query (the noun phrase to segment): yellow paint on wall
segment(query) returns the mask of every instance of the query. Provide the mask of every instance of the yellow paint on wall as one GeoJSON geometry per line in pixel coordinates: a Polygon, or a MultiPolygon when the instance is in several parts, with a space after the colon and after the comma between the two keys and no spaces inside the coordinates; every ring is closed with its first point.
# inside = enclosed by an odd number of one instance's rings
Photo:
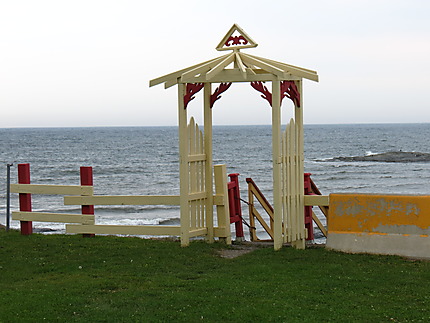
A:
{"type": "Polygon", "coordinates": [[[430,232],[430,196],[387,195],[369,194],[330,194],[330,210],[328,219],[329,231],[350,232],[396,233],[407,234],[416,234],[427,236],[430,232]]]}

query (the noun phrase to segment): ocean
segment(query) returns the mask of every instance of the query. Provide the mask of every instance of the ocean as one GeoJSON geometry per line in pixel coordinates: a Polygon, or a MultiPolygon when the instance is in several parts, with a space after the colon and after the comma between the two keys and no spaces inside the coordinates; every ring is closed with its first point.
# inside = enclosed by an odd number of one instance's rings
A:
{"type": "MultiPolygon", "coordinates": [[[[11,183],[17,183],[17,163],[31,163],[31,183],[39,184],[79,185],[79,166],[93,166],[94,188],[96,195],[179,195],[178,127],[95,127],[91,128],[20,128],[0,129],[0,160],[3,170],[0,179],[0,224],[6,224],[6,164],[11,162],[11,183]]],[[[305,171],[312,174],[312,178],[323,194],[352,192],[363,193],[408,194],[430,194],[430,132],[430,124],[356,124],[352,125],[305,125],[305,171]]],[[[247,186],[244,178],[251,177],[271,203],[272,195],[271,126],[213,126],[214,164],[226,164],[229,173],[240,173],[241,198],[247,200],[247,186]]],[[[179,223],[179,208],[175,206],[95,206],[96,224],[170,224],[179,223]]],[[[35,195],[33,199],[33,211],[65,213],[80,213],[80,207],[64,206],[62,196],[35,195]]],[[[65,224],[34,222],[35,231],[50,233],[64,233],[65,224]]],[[[19,210],[17,194],[12,194],[11,210],[19,210]]],[[[243,203],[243,217],[248,220],[248,207],[243,203]]],[[[19,228],[19,221],[11,221],[11,227],[19,228]]],[[[316,237],[321,241],[321,234],[316,237]]]]}

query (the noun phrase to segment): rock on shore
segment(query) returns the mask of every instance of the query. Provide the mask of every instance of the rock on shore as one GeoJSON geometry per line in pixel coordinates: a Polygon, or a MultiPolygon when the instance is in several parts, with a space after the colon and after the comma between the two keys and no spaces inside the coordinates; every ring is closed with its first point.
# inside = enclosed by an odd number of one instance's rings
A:
{"type": "Polygon", "coordinates": [[[430,153],[414,152],[410,152],[397,151],[393,152],[389,152],[364,156],[340,157],[333,158],[332,161],[345,161],[349,162],[354,161],[361,161],[384,162],[401,162],[405,163],[412,162],[430,162],[430,153]]]}

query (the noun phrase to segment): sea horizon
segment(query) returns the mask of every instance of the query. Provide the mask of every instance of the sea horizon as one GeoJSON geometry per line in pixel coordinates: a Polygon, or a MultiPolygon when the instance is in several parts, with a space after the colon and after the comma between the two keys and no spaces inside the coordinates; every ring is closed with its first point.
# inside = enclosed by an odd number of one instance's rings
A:
{"type": "MultiPolygon", "coordinates": [[[[20,126],[4,127],[0,127],[1,130],[8,129],[65,129],[88,128],[159,128],[176,127],[179,125],[89,125],[87,126],[20,126]]],[[[429,122],[385,122],[349,123],[304,123],[304,126],[352,126],[375,125],[421,125],[430,124],[430,120],[429,122]]],[[[239,127],[262,126],[271,126],[271,124],[213,124],[213,127],[239,127]]],[[[286,125],[283,122],[282,125],[286,125]]]]}

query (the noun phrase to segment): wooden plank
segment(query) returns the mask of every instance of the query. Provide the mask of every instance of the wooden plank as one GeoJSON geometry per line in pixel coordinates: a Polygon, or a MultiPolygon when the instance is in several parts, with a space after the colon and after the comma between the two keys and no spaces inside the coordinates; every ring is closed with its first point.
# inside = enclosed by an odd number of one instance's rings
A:
{"type": "Polygon", "coordinates": [[[11,192],[14,193],[44,194],[51,195],[93,195],[93,186],[66,185],[56,185],[34,184],[11,184],[11,192]]]}
{"type": "MultiPolygon", "coordinates": [[[[247,75],[245,79],[243,75],[238,69],[225,69],[221,71],[210,80],[213,83],[243,82],[260,81],[270,81],[276,79],[277,77],[264,71],[266,73],[254,73],[249,69],[247,69],[247,75]]],[[[207,82],[206,75],[200,75],[193,80],[196,82],[207,82]]]]}
{"type": "Polygon", "coordinates": [[[67,205],[180,205],[180,197],[176,195],[144,196],[125,196],[119,195],[117,196],[64,196],[64,204],[67,205]]]}
{"type": "Polygon", "coordinates": [[[156,85],[162,83],[174,80],[180,78],[183,74],[200,66],[206,64],[224,57],[226,57],[231,54],[227,54],[220,57],[215,58],[186,68],[170,73],[154,79],[150,80],[149,85],[151,87],[156,85]]]}
{"type": "Polygon", "coordinates": [[[318,82],[319,80],[318,76],[316,71],[311,70],[291,65],[276,61],[252,55],[247,54],[247,56],[249,56],[255,59],[263,61],[278,68],[283,70],[286,73],[301,77],[318,82]]]}
{"type": "Polygon", "coordinates": [[[181,76],[181,82],[188,82],[186,83],[192,82],[192,80],[196,75],[200,74],[204,74],[206,73],[216,66],[227,57],[230,55],[228,54],[227,54],[212,60],[209,62],[200,64],[200,65],[183,73],[181,76]]]}
{"type": "Polygon", "coordinates": [[[181,231],[179,226],[148,225],[84,225],[76,225],[70,224],[66,226],[66,233],[78,233],[101,234],[107,234],[112,235],[116,234],[123,235],[160,235],[175,236],[179,236],[181,231]]]}
{"type": "Polygon", "coordinates": [[[184,84],[178,83],[178,118],[179,124],[178,128],[179,134],[179,164],[180,186],[180,209],[181,239],[181,246],[185,247],[189,245],[189,232],[190,224],[188,195],[189,193],[189,168],[188,157],[189,153],[187,123],[187,110],[185,108],[183,99],[186,91],[184,84]]]}
{"type": "Polygon", "coordinates": [[[213,207],[214,203],[213,198],[213,186],[212,145],[212,137],[213,133],[212,124],[212,110],[210,106],[211,97],[212,91],[212,87],[210,83],[205,83],[204,86],[204,143],[203,145],[205,154],[207,158],[204,165],[204,190],[207,194],[207,198],[205,207],[206,215],[206,226],[208,229],[207,241],[211,244],[214,240],[214,228],[213,207]]]}
{"type": "MultiPolygon", "coordinates": [[[[191,117],[187,130],[188,132],[188,139],[189,155],[192,155],[196,153],[196,132],[198,132],[197,126],[193,117],[191,117]]],[[[188,195],[192,194],[197,192],[197,162],[191,162],[190,163],[188,159],[189,169],[189,190],[188,195]]],[[[189,197],[188,200],[189,200],[190,214],[190,227],[196,227],[197,206],[194,198],[192,201],[189,197]]]]}
{"type": "Polygon", "coordinates": [[[208,234],[208,228],[194,228],[196,229],[191,229],[189,233],[190,237],[203,236],[208,234]]]}
{"type": "Polygon", "coordinates": [[[206,74],[206,79],[209,80],[210,80],[217,74],[234,61],[235,56],[234,53],[232,53],[223,60],[216,66],[207,73],[206,74]]]}
{"type": "MultiPolygon", "coordinates": [[[[272,84],[272,153],[273,175],[273,192],[274,226],[273,230],[274,250],[278,250],[281,249],[283,243],[282,228],[282,223],[283,219],[282,212],[282,201],[281,166],[279,162],[278,162],[281,156],[281,116],[280,103],[281,99],[280,86],[280,81],[273,81],[272,84]]],[[[274,72],[278,76],[277,71],[278,69],[271,66],[266,66],[260,62],[254,61],[252,58],[251,63],[255,64],[261,67],[267,68],[270,72],[274,72]]],[[[245,63],[249,58],[245,55],[243,55],[245,63]]]]}
{"type": "MultiPolygon", "coordinates": [[[[260,69],[253,69],[247,68],[247,74],[245,78],[239,69],[225,69],[221,71],[210,79],[210,83],[242,82],[263,81],[273,81],[278,79],[279,77],[264,70],[260,69]]],[[[189,80],[184,80],[184,83],[190,82],[197,83],[204,83],[208,82],[205,75],[201,75],[189,80]]],[[[282,79],[285,80],[290,80],[292,81],[299,80],[302,78],[286,73],[282,79]]],[[[166,86],[168,85],[173,86],[179,82],[171,82],[173,83],[166,82],[166,86]]]]}
{"type": "Polygon", "coordinates": [[[250,192],[252,192],[259,202],[271,219],[273,219],[274,212],[273,208],[266,199],[261,193],[261,192],[254,187],[253,187],[249,189],[252,191],[250,192]]]}
{"type": "Polygon", "coordinates": [[[216,196],[223,195],[224,205],[217,205],[217,217],[218,223],[217,221],[219,227],[225,227],[225,234],[224,238],[226,238],[226,243],[231,245],[231,241],[230,220],[229,215],[230,215],[228,198],[227,179],[226,165],[214,165],[215,190],[216,196]]]}
{"type": "MultiPolygon", "coordinates": [[[[257,66],[269,72],[274,74],[283,80],[285,79],[286,75],[285,71],[262,60],[258,59],[255,58],[249,55],[242,53],[241,52],[241,56],[242,60],[246,63],[249,63],[257,66]]],[[[272,86],[272,93],[275,88],[276,87],[272,86]]],[[[273,81],[276,82],[278,81],[273,81]]]]}
{"type": "MultiPolygon", "coordinates": [[[[204,166],[204,161],[197,161],[197,190],[205,194],[205,199],[207,195],[205,191],[204,182],[204,176],[205,171],[204,166]]],[[[197,227],[201,228],[206,226],[206,222],[205,205],[206,201],[203,199],[199,199],[197,202],[197,210],[198,216],[197,223],[197,227]]],[[[196,152],[200,154],[204,154],[203,134],[199,127],[197,127],[198,130],[196,146],[196,152]]]]}
{"type": "MultiPolygon", "coordinates": [[[[250,73],[253,77],[254,76],[257,74],[251,67],[247,67],[249,68],[246,68],[246,71],[249,76],[250,73]]],[[[246,78],[248,77],[243,77],[246,78]]]]}
{"type": "Polygon", "coordinates": [[[312,217],[313,221],[317,224],[318,227],[321,231],[324,236],[327,237],[327,230],[319,219],[316,214],[312,211],[312,217]]]}
{"type": "Polygon", "coordinates": [[[297,187],[297,202],[298,230],[298,240],[294,247],[301,249],[305,249],[305,240],[307,236],[304,220],[304,182],[303,178],[304,170],[304,142],[303,119],[303,104],[302,81],[295,81],[300,94],[301,102],[301,107],[294,107],[295,114],[296,134],[296,151],[297,165],[296,170],[298,182],[296,183],[297,187]]]}
{"type": "Polygon", "coordinates": [[[286,179],[286,202],[287,222],[285,223],[287,227],[286,232],[287,230],[287,237],[285,238],[286,242],[292,242],[293,233],[292,212],[293,214],[292,203],[292,190],[291,175],[292,177],[291,171],[292,167],[291,166],[291,148],[292,144],[290,138],[291,133],[290,129],[291,125],[291,120],[287,125],[284,136],[284,140],[286,141],[286,152],[285,156],[286,170],[286,175],[285,173],[286,179]]]}
{"type": "Polygon", "coordinates": [[[316,185],[312,179],[313,178],[310,178],[311,186],[311,192],[317,195],[323,195],[320,191],[318,187],[316,185]]]}
{"type": "Polygon", "coordinates": [[[305,194],[304,199],[305,206],[329,206],[329,196],[327,195],[306,195],[305,194]]]}
{"type": "Polygon", "coordinates": [[[188,196],[188,200],[191,201],[206,199],[207,197],[207,196],[206,192],[198,192],[196,193],[190,193],[188,196]]]}
{"type": "Polygon", "coordinates": [[[224,238],[228,236],[228,232],[229,232],[226,227],[222,227],[218,226],[213,228],[213,233],[214,237],[219,237],[224,238]]]}
{"type": "Polygon", "coordinates": [[[236,64],[240,71],[244,79],[247,79],[247,72],[246,67],[243,62],[238,51],[237,53],[236,51],[235,56],[235,60],[236,64]]]}
{"type": "Polygon", "coordinates": [[[326,219],[329,215],[329,206],[319,206],[319,207],[322,212],[326,217],[326,219]]]}
{"type": "Polygon", "coordinates": [[[94,215],[71,214],[59,213],[30,212],[12,212],[12,219],[15,220],[24,221],[47,222],[72,223],[90,223],[90,224],[94,223],[94,215]]]}
{"type": "Polygon", "coordinates": [[[274,234],[273,230],[269,227],[260,214],[254,207],[252,213],[252,214],[258,221],[263,227],[272,239],[274,239],[274,234]]]}
{"type": "Polygon", "coordinates": [[[226,204],[225,203],[225,196],[220,194],[215,194],[217,195],[213,195],[213,205],[217,206],[222,205],[226,204]]]}
{"type": "Polygon", "coordinates": [[[164,88],[167,89],[175,85],[180,83],[180,79],[178,78],[173,79],[169,80],[164,83],[164,88]]]}
{"type": "Polygon", "coordinates": [[[282,156],[281,164],[281,168],[282,190],[282,195],[283,229],[283,235],[284,243],[288,241],[288,218],[289,220],[288,213],[288,202],[287,189],[288,177],[286,176],[287,172],[287,159],[285,158],[287,149],[287,144],[286,131],[283,131],[281,139],[281,158],[282,156]]]}
{"type": "Polygon", "coordinates": [[[188,155],[188,160],[189,162],[193,162],[206,161],[207,157],[206,154],[202,153],[200,154],[192,154],[188,155]]]}
{"type": "Polygon", "coordinates": [[[295,175],[294,168],[296,167],[295,150],[295,141],[294,120],[291,118],[287,128],[288,130],[288,150],[287,154],[288,166],[288,171],[287,175],[289,179],[288,182],[288,212],[290,220],[289,224],[291,228],[289,237],[288,238],[288,242],[292,242],[297,239],[297,228],[295,210],[295,186],[294,184],[296,180],[295,175]]]}

